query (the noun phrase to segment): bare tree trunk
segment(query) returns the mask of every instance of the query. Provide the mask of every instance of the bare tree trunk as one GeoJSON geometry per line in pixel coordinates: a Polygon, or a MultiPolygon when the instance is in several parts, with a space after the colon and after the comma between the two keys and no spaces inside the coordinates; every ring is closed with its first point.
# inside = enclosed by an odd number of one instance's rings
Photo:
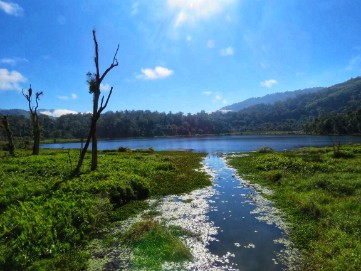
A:
{"type": "Polygon", "coordinates": [[[31,116],[32,123],[33,129],[33,148],[32,153],[33,155],[37,155],[39,154],[40,146],[40,127],[38,115],[37,116],[38,102],[39,100],[41,95],[43,95],[43,92],[36,92],[35,97],[36,106],[32,106],[31,104],[32,94],[32,89],[30,84],[30,87],[27,92],[28,93],[24,93],[24,91],[22,91],[23,96],[25,97],[28,102],[29,109],[31,116]]]}
{"type": "Polygon", "coordinates": [[[99,101],[100,89],[99,92],[95,91],[94,93],[93,110],[93,115],[92,119],[93,127],[91,132],[92,142],[92,152],[91,169],[92,171],[97,169],[97,160],[98,162],[97,155],[97,149],[98,151],[97,144],[96,125],[98,118],[97,119],[98,109],[98,103],[99,101]]]}
{"type": "Polygon", "coordinates": [[[32,153],[33,155],[37,155],[39,154],[40,146],[40,127],[39,120],[37,114],[32,113],[33,131],[33,146],[32,153]]]}
{"type": "Polygon", "coordinates": [[[93,120],[92,120],[90,132],[89,133],[85,144],[82,150],[81,151],[77,166],[73,172],[73,175],[78,175],[80,172],[81,167],[83,163],[84,158],[90,143],[90,141],[92,137],[93,124],[93,120]]]}
{"type": "Polygon", "coordinates": [[[97,151],[98,149],[97,145],[96,130],[95,130],[92,137],[92,152],[91,169],[92,171],[97,169],[98,161],[97,151]]]}
{"type": "Polygon", "coordinates": [[[12,133],[9,127],[8,116],[3,116],[2,122],[5,129],[8,141],[8,144],[9,152],[11,156],[15,156],[15,147],[13,141],[12,133]]]}
{"type": "MultiPolygon", "coordinates": [[[[97,167],[97,154],[96,152],[94,157],[94,151],[98,152],[96,147],[95,149],[93,145],[94,139],[94,134],[96,139],[96,125],[98,120],[101,114],[97,114],[94,119],[92,116],[91,123],[91,127],[85,144],[80,154],[80,157],[77,166],[73,172],[73,175],[78,175],[80,172],[81,167],[83,163],[84,158],[91,141],[92,139],[92,159],[91,170],[95,170],[97,167]],[[96,165],[94,169],[93,167],[93,160],[95,156],[95,159],[96,165]]],[[[108,101],[112,92],[112,88],[111,91],[108,97],[108,101]]],[[[95,141],[95,144],[97,144],[97,141],[95,141]]]]}
{"type": "Polygon", "coordinates": [[[93,111],[92,115],[90,131],[85,145],[81,152],[77,167],[76,168],[73,173],[73,175],[79,174],[85,155],[91,140],[92,140],[92,154],[91,169],[92,171],[97,169],[98,162],[97,151],[97,137],[96,133],[97,127],[97,122],[102,112],[106,107],[109,101],[110,97],[112,93],[113,87],[111,87],[110,91],[106,100],[104,104],[104,97],[103,95],[99,106],[100,90],[100,86],[103,80],[110,70],[119,65],[116,58],[119,48],[119,44],[114,55],[113,60],[111,64],[105,71],[102,75],[100,75],[99,66],[98,44],[97,42],[95,30],[93,30],[93,38],[95,50],[95,58],[94,58],[96,70],[95,74],[89,73],[87,74],[89,87],[89,92],[93,94],[93,111]]]}

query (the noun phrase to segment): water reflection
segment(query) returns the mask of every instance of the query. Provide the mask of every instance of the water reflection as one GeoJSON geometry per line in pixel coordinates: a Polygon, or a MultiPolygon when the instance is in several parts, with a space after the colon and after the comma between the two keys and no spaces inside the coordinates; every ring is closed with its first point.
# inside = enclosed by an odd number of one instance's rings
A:
{"type": "Polygon", "coordinates": [[[218,233],[216,237],[217,241],[212,241],[208,247],[210,252],[219,256],[229,253],[234,257],[229,257],[229,265],[236,270],[283,270],[284,266],[280,261],[277,255],[285,249],[284,245],[273,242],[283,236],[284,232],[273,223],[268,223],[260,221],[256,218],[258,214],[253,213],[257,205],[253,198],[255,193],[254,189],[244,184],[236,176],[234,170],[227,167],[223,158],[212,155],[205,160],[206,165],[211,168],[215,175],[215,181],[214,186],[216,190],[216,194],[209,199],[211,210],[208,214],[209,218],[218,229],[218,233]]]}

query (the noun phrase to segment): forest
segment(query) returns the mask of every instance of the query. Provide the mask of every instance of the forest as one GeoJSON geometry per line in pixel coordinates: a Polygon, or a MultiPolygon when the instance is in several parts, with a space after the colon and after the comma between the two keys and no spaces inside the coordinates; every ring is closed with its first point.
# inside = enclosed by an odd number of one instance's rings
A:
{"type": "MultiPolygon", "coordinates": [[[[232,111],[225,113],[221,111],[210,113],[203,111],[195,114],[173,113],[169,113],[145,110],[108,111],[102,115],[98,122],[97,132],[99,138],[118,138],[141,137],[170,136],[188,136],[217,134],[246,133],[289,132],[315,134],[361,134],[361,78],[359,77],[327,88],[323,88],[316,92],[300,94],[295,97],[269,104],[257,104],[236,112],[232,111]]],[[[79,114],[65,115],[55,118],[40,114],[40,120],[43,139],[59,139],[86,138],[91,119],[91,114],[79,114]]],[[[9,115],[9,121],[14,137],[26,138],[31,136],[31,121],[27,114],[19,115],[9,115]]],[[[15,111],[3,110],[3,114],[15,111]]]]}

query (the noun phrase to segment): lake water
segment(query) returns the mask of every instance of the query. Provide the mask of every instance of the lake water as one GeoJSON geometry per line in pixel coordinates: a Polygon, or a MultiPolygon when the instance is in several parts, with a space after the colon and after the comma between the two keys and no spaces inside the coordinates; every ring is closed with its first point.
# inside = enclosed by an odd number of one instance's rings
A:
{"type": "MultiPolygon", "coordinates": [[[[249,135],[245,136],[209,136],[174,138],[129,139],[98,141],[98,148],[102,150],[109,149],[117,149],[122,146],[132,149],[143,149],[152,148],[156,150],[169,150],[190,149],[197,152],[204,152],[209,153],[203,163],[213,172],[213,186],[215,193],[207,198],[208,205],[206,214],[209,220],[217,228],[216,241],[209,242],[207,246],[209,252],[220,257],[228,254],[227,262],[220,262],[211,270],[243,270],[247,271],[260,270],[283,270],[288,267],[280,260],[279,255],[284,256],[283,250],[287,249],[287,244],[278,241],[287,239],[286,233],[279,224],[272,220],[260,218],[260,210],[268,216],[270,212],[267,208],[273,208],[271,204],[265,200],[245,181],[237,177],[235,170],[228,167],[224,159],[218,153],[244,152],[251,151],[264,147],[270,147],[276,150],[287,150],[308,146],[319,146],[332,145],[338,143],[344,144],[349,143],[361,143],[361,137],[349,136],[333,136],[281,135],[249,135]]],[[[43,144],[42,148],[80,148],[80,143],[66,143],[64,144],[43,144]]]]}
{"type": "MultiPolygon", "coordinates": [[[[120,147],[126,147],[132,149],[143,149],[152,148],[156,150],[167,150],[190,149],[197,152],[203,152],[212,153],[221,152],[225,153],[251,151],[264,147],[270,147],[276,150],[293,149],[308,146],[319,146],[332,145],[339,142],[343,144],[348,143],[361,143],[361,137],[357,136],[320,136],[298,135],[241,135],[237,136],[210,136],[188,137],[151,138],[137,139],[103,140],[98,142],[98,150],[113,149],[117,149],[120,147]]],[[[63,143],[59,144],[42,144],[41,147],[46,148],[80,148],[80,143],[63,143]]]]}

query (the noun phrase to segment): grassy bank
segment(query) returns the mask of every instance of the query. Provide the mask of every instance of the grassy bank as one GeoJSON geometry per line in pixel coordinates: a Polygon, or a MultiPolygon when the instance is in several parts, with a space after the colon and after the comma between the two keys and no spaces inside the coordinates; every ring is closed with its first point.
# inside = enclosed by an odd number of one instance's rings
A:
{"type": "Polygon", "coordinates": [[[275,192],[270,197],[275,203],[275,205],[284,211],[287,219],[290,223],[291,237],[304,256],[302,270],[360,270],[361,262],[361,145],[356,145],[342,146],[340,150],[332,148],[307,148],[294,151],[278,152],[272,152],[268,150],[251,153],[246,156],[229,158],[230,165],[236,168],[243,178],[270,188],[275,192]]]}
{"type": "MultiPolygon", "coordinates": [[[[90,172],[86,165],[79,176],[71,179],[70,174],[77,161],[79,150],[42,150],[40,156],[31,156],[29,152],[17,151],[17,157],[10,157],[1,152],[0,161],[0,270],[86,270],[89,256],[84,247],[104,228],[114,222],[125,219],[147,208],[147,203],[143,200],[152,197],[189,192],[194,189],[210,185],[210,181],[205,173],[197,171],[204,154],[185,152],[154,152],[150,150],[143,152],[127,152],[107,151],[99,152],[99,171],[90,172]]],[[[134,245],[140,244],[148,235],[153,236],[153,231],[163,237],[162,226],[155,223],[151,230],[146,231],[142,227],[145,237],[140,234],[134,237],[134,245]]],[[[90,164],[90,156],[87,156],[84,165],[90,164]]],[[[167,233],[166,246],[168,239],[175,242],[167,233]]],[[[189,255],[184,251],[187,260],[189,255]]]]}

